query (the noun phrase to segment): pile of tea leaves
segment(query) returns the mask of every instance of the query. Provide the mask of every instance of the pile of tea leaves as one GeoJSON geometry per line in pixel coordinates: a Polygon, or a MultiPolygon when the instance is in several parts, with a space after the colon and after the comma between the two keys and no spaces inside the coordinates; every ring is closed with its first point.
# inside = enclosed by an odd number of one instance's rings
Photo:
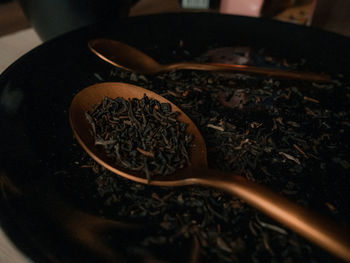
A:
{"type": "Polygon", "coordinates": [[[178,121],[177,117],[180,112],[172,111],[170,103],[161,103],[154,99],[150,99],[145,93],[142,99],[135,98],[127,100],[121,97],[113,98],[105,97],[100,104],[96,106],[92,112],[85,112],[87,119],[91,126],[91,130],[95,139],[95,144],[103,147],[108,156],[112,158],[118,166],[136,172],[140,172],[145,175],[149,182],[154,176],[161,175],[168,175],[173,173],[178,169],[190,164],[188,149],[193,135],[186,133],[187,124],[178,121]]]}
{"type": "MultiPolygon", "coordinates": [[[[119,81],[138,85],[162,95],[182,109],[197,125],[207,144],[209,167],[235,173],[266,186],[293,201],[350,227],[350,211],[348,207],[348,191],[350,184],[350,82],[341,76],[333,76],[332,82],[323,84],[234,74],[224,74],[194,71],[175,71],[153,76],[138,75],[121,69],[111,69],[111,72],[96,72],[97,81],[119,81]]],[[[95,204],[101,216],[147,226],[150,231],[137,241],[138,251],[148,251],[147,258],[153,258],[155,262],[191,262],[188,258],[198,258],[200,262],[337,262],[335,258],[233,196],[211,189],[195,187],[164,188],[138,184],[117,176],[97,164],[87,156],[79,146],[74,145],[78,154],[75,163],[80,179],[85,176],[85,195],[80,188],[81,198],[95,204]]],[[[67,182],[67,187],[73,187],[75,179],[71,177],[67,182]]]]}

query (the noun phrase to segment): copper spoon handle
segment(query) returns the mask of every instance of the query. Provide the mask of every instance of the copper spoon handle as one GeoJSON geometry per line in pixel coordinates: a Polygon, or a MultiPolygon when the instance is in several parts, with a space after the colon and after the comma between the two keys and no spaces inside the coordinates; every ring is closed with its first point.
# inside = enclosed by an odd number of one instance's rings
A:
{"type": "Polygon", "coordinates": [[[223,172],[201,169],[192,171],[193,178],[184,181],[189,184],[196,184],[213,187],[235,195],[266,214],[277,221],[283,224],[302,236],[333,254],[350,263],[350,232],[346,229],[335,225],[335,223],[317,215],[300,206],[295,204],[283,197],[271,191],[266,188],[248,180],[241,176],[228,174],[223,172]]]}
{"type": "Polygon", "coordinates": [[[275,77],[294,79],[301,80],[323,82],[327,82],[331,80],[330,75],[307,72],[302,72],[286,70],[282,69],[270,68],[259,67],[244,65],[225,64],[219,63],[201,63],[183,62],[165,65],[164,66],[164,71],[176,69],[189,69],[196,70],[219,71],[226,71],[244,73],[250,73],[275,77]]]}

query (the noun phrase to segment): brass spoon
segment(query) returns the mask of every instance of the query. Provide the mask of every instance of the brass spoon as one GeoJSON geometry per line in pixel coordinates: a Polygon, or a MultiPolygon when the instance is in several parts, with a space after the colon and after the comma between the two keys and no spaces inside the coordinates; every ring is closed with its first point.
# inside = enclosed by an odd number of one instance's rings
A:
{"type": "Polygon", "coordinates": [[[100,39],[93,39],[88,42],[88,45],[91,51],[104,60],[113,65],[136,73],[150,75],[173,70],[178,69],[203,70],[206,71],[226,71],[244,73],[248,73],[264,75],[283,78],[297,79],[300,80],[325,82],[331,80],[329,75],[313,73],[291,71],[279,69],[267,68],[241,65],[214,63],[206,63],[182,62],[164,65],[159,63],[149,56],[139,50],[124,43],[115,40],[98,38],[100,39]]]}
{"type": "Polygon", "coordinates": [[[94,85],[84,89],[77,94],[71,103],[70,112],[70,123],[74,134],[78,141],[84,149],[93,159],[106,168],[119,175],[134,181],[141,183],[162,186],[180,186],[197,184],[200,185],[213,187],[230,193],[239,197],[248,203],[306,238],[337,256],[345,260],[350,262],[350,236],[348,230],[344,229],[325,219],[320,217],[261,186],[241,176],[207,168],[206,144],[203,138],[195,125],[186,114],[181,111],[178,107],[161,96],[153,92],[140,87],[124,83],[104,83],[94,85]],[[193,147],[190,150],[190,155],[191,165],[178,170],[173,174],[169,176],[161,176],[154,178],[149,182],[143,175],[135,173],[119,167],[99,148],[95,146],[93,137],[89,131],[90,125],[85,116],[85,112],[89,110],[95,105],[99,104],[105,96],[113,98],[122,97],[126,99],[133,98],[141,99],[144,94],[161,102],[166,102],[171,104],[173,110],[181,113],[178,117],[179,121],[189,124],[186,131],[194,135],[193,147]]]}

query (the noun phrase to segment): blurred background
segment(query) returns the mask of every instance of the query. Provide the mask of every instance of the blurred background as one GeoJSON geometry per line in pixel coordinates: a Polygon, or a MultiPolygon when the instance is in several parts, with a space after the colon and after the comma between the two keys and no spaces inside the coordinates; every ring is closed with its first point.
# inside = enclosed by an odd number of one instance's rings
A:
{"type": "Polygon", "coordinates": [[[350,37],[350,0],[229,0],[0,0],[0,73],[25,53],[47,40],[71,30],[106,19],[113,19],[119,17],[124,17],[173,12],[214,12],[226,14],[233,14],[269,18],[292,23],[320,28],[346,36],[350,37]]]}
{"type": "MultiPolygon", "coordinates": [[[[124,10],[118,12],[117,16],[132,16],[158,13],[171,12],[206,11],[265,17],[301,24],[313,26],[348,36],[350,36],[350,0],[265,0],[171,0],[115,0],[112,2],[121,2],[124,6],[124,10]]],[[[21,1],[9,0],[0,0],[0,37],[9,34],[28,28],[36,23],[34,15],[36,15],[33,9],[38,10],[38,7],[33,4],[27,4],[36,2],[42,6],[44,1],[38,0],[25,0],[21,1]]],[[[70,2],[79,2],[79,0],[73,0],[70,2]]],[[[85,5],[88,1],[81,1],[85,5]]],[[[50,37],[40,36],[45,39],[50,37]]],[[[45,2],[50,4],[50,1],[45,2]]]]}

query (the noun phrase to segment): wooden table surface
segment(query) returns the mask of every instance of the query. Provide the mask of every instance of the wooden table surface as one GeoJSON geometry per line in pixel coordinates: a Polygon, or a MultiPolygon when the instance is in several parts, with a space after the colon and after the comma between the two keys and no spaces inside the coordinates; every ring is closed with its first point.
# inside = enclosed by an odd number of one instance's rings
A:
{"type": "Polygon", "coordinates": [[[19,5],[17,2],[5,2],[7,3],[0,4],[0,37],[23,29],[31,27],[19,5]]]}

